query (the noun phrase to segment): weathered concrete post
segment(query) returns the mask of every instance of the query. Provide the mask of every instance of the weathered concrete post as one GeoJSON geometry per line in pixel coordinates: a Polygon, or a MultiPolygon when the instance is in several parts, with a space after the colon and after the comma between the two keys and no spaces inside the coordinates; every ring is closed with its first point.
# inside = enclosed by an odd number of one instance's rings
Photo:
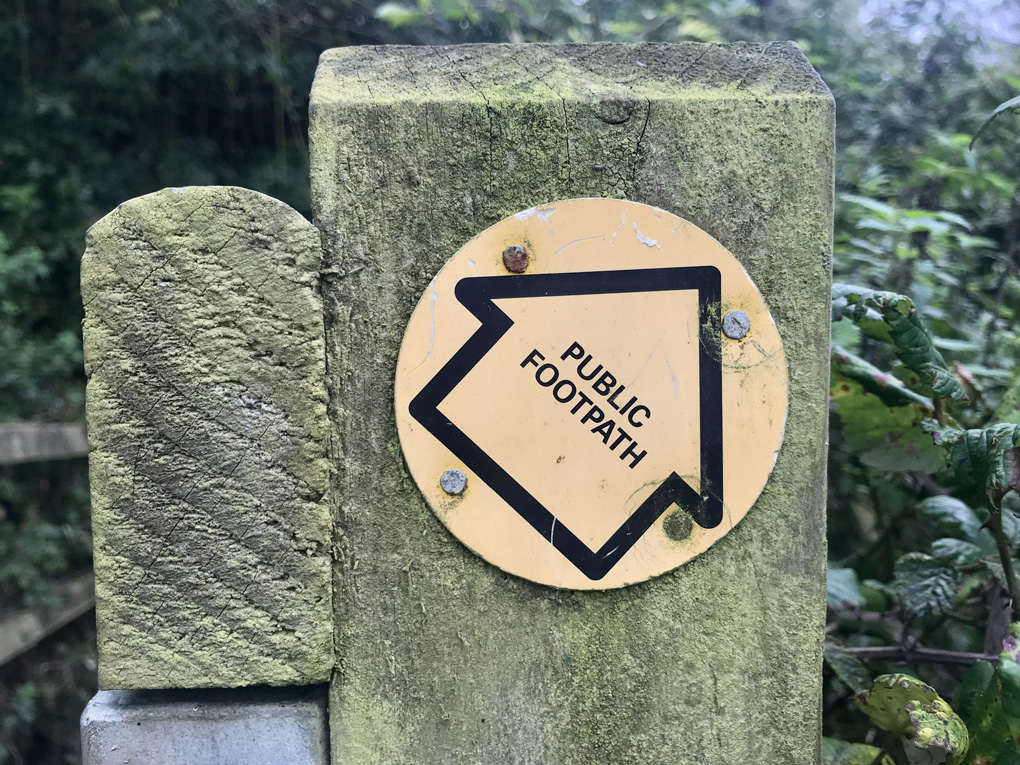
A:
{"type": "MultiPolygon", "coordinates": [[[[332,759],[335,765],[475,763],[816,763],[819,757],[821,648],[824,622],[824,483],[833,163],[833,100],[795,45],[612,45],[338,49],[323,55],[313,88],[310,127],[315,224],[324,236],[323,296],[335,483],[333,489],[337,670],[331,684],[332,759]],[[564,313],[523,319],[511,309],[512,297],[576,294],[577,279],[524,282],[528,275],[576,272],[562,251],[586,239],[594,241],[575,250],[598,268],[654,268],[658,285],[626,288],[649,291],[676,275],[675,289],[694,289],[682,267],[698,265],[701,342],[702,385],[719,385],[745,415],[778,406],[772,392],[786,396],[785,436],[781,413],[747,435],[701,399],[701,447],[692,446],[692,466],[638,534],[625,521],[617,535],[651,540],[632,579],[601,570],[598,560],[620,555],[593,530],[554,538],[560,516],[535,499],[531,455],[515,467],[488,455],[486,426],[501,434],[516,421],[503,381],[489,378],[502,397],[486,401],[483,385],[456,398],[458,348],[477,327],[512,317],[503,325],[559,327],[564,313]],[[754,484],[763,447],[776,466],[752,508],[763,478],[744,499],[738,498],[744,462],[754,484]],[[646,246],[647,257],[611,248],[607,219],[621,216],[627,238],[646,246]],[[739,345],[758,360],[732,362],[735,345],[721,345],[719,319],[726,313],[725,337],[740,343],[750,313],[751,341],[739,345]],[[531,208],[584,197],[619,197],[662,209],[572,203],[531,208]],[[657,562],[689,538],[703,540],[683,554],[686,565],[657,562]],[[500,260],[506,246],[524,245],[534,265],[500,260]],[[750,275],[743,305],[730,285],[744,279],[726,249],[750,275]],[[513,555],[519,540],[551,549],[513,555]],[[468,279],[477,264],[479,275],[519,280],[501,283],[468,279]],[[765,335],[770,311],[782,344],[765,335]],[[672,498],[688,512],[665,511],[672,498]],[[457,418],[478,416],[474,430],[457,418]]],[[[521,363],[578,359],[571,346],[541,348],[526,337],[521,363]]],[[[616,272],[581,293],[616,292],[631,276],[616,272]]],[[[553,438],[537,431],[518,451],[540,453],[553,438]]],[[[554,382],[541,368],[521,397],[554,382]]],[[[561,403],[581,389],[549,388],[561,403]]],[[[697,321],[687,348],[699,353],[697,321]]]]}

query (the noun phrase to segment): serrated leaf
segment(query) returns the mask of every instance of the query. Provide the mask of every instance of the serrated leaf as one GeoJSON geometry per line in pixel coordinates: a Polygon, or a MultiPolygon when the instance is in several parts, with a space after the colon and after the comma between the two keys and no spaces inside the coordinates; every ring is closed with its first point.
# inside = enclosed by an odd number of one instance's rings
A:
{"type": "Polygon", "coordinates": [[[924,325],[919,313],[910,298],[897,293],[877,291],[838,283],[833,289],[833,311],[839,310],[840,316],[849,317],[871,335],[888,341],[893,345],[898,359],[908,368],[918,373],[940,398],[964,401],[968,399],[962,386],[949,369],[924,325]],[[876,313],[887,328],[883,334],[879,332],[874,319],[876,313]]]}
{"type": "Polygon", "coordinates": [[[984,554],[981,548],[971,542],[953,538],[942,538],[934,541],[931,546],[931,555],[938,560],[956,565],[965,565],[977,562],[984,554]]]}
{"type": "Polygon", "coordinates": [[[856,572],[849,568],[837,568],[829,567],[827,571],[827,601],[829,606],[836,609],[859,608],[864,602],[865,598],[862,592],[856,572]]]}
{"type": "Polygon", "coordinates": [[[947,462],[963,487],[975,489],[983,489],[994,507],[998,508],[1004,496],[1011,491],[1020,491],[1020,448],[1016,448],[1020,440],[1020,424],[1000,423],[984,429],[957,430],[952,428],[927,427],[932,436],[934,442],[947,450],[947,462]]]}
{"type": "Polygon", "coordinates": [[[941,398],[965,401],[970,400],[962,384],[951,371],[930,364],[918,366],[918,369],[922,372],[926,370],[929,375],[929,382],[935,394],[941,398]]]}
{"type": "Polygon", "coordinates": [[[862,661],[852,654],[833,644],[827,642],[824,647],[824,661],[838,678],[851,690],[857,692],[864,690],[872,684],[872,676],[862,661]]]}
{"type": "Polygon", "coordinates": [[[892,587],[902,604],[913,613],[920,617],[943,614],[950,609],[955,599],[958,585],[957,575],[955,571],[942,565],[932,557],[921,553],[907,553],[896,562],[892,587]]]}
{"type": "Polygon", "coordinates": [[[870,690],[855,695],[855,704],[881,728],[904,736],[904,743],[908,758],[913,762],[945,763],[955,765],[963,762],[969,745],[968,728],[949,705],[931,687],[908,675],[893,674],[877,677],[870,690]]]}
{"type": "Polygon", "coordinates": [[[936,522],[942,532],[973,541],[977,535],[982,525],[981,521],[973,510],[965,502],[947,495],[927,497],[918,504],[918,509],[926,517],[936,522]]]}
{"type": "Polygon", "coordinates": [[[822,765],[894,765],[892,758],[884,754],[881,759],[877,759],[882,751],[878,748],[864,744],[854,743],[823,737],[822,742],[822,765]]]}

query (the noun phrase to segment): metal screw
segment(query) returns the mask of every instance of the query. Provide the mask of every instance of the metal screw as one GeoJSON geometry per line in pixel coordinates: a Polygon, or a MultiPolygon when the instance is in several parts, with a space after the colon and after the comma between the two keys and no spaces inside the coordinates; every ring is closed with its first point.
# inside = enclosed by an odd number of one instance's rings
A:
{"type": "Polygon", "coordinates": [[[465,490],[467,482],[467,477],[465,473],[458,469],[445,470],[440,479],[440,485],[445,492],[451,495],[459,495],[465,490]]]}
{"type": "Polygon", "coordinates": [[[530,259],[527,251],[523,246],[517,245],[510,245],[504,250],[502,255],[505,268],[512,273],[524,273],[528,267],[530,259]]]}
{"type": "Polygon", "coordinates": [[[666,516],[663,522],[663,528],[667,537],[675,541],[683,541],[689,537],[693,528],[693,520],[691,516],[682,509],[678,508],[666,516]]]}
{"type": "Polygon", "coordinates": [[[744,312],[740,310],[734,310],[727,313],[723,319],[723,331],[726,336],[732,339],[740,339],[746,336],[750,327],[750,321],[748,315],[744,312]]]}

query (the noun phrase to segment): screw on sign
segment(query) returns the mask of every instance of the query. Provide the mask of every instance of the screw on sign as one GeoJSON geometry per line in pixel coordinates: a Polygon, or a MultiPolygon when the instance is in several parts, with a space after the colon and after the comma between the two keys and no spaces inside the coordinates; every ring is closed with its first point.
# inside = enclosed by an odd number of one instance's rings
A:
{"type": "Polygon", "coordinates": [[[467,483],[467,477],[463,471],[456,469],[445,470],[440,479],[440,484],[443,490],[448,494],[456,496],[462,494],[466,487],[467,483]]]}
{"type": "Polygon", "coordinates": [[[727,313],[723,319],[723,331],[726,336],[732,339],[741,339],[745,337],[749,331],[750,325],[749,318],[746,313],[740,310],[734,310],[727,313]]]}
{"type": "Polygon", "coordinates": [[[510,245],[504,249],[502,257],[505,268],[512,273],[523,273],[527,270],[530,259],[527,249],[520,245],[510,245]]]}
{"type": "Polygon", "coordinates": [[[472,551],[510,573],[555,587],[593,589],[621,587],[667,572],[706,550],[748,512],[766,483],[780,448],[786,412],[786,372],[782,344],[767,307],[738,261],[707,233],[666,211],[620,200],[578,198],[525,211],[496,224],[466,245],[439,272],[408,323],[397,366],[396,409],[402,449],[416,482],[438,518],[472,551]]]}

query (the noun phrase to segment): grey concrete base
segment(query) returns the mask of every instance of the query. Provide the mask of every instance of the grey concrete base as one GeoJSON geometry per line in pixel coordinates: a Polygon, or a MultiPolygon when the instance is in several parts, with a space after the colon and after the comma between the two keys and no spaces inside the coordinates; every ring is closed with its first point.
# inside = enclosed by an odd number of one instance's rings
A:
{"type": "Polygon", "coordinates": [[[101,691],[92,698],[80,718],[84,765],[315,765],[330,765],[326,697],[323,687],[299,688],[245,688],[225,690],[171,691],[101,691]]]}

